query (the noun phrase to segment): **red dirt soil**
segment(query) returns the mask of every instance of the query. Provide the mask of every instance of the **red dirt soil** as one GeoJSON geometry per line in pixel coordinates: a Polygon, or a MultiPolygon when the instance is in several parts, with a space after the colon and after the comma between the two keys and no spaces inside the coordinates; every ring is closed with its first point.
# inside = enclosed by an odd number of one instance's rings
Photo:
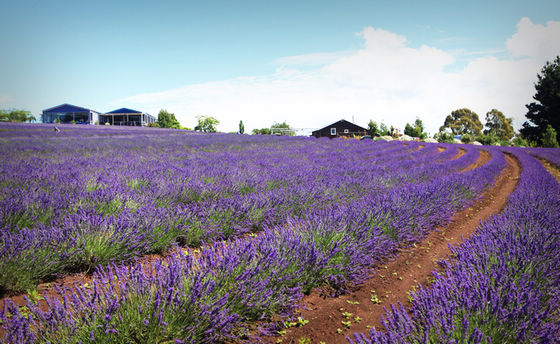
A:
{"type": "MultiPolygon", "coordinates": [[[[450,252],[449,245],[457,246],[474,233],[480,222],[502,211],[506,204],[508,195],[515,189],[521,170],[520,164],[510,156],[506,154],[507,167],[497,178],[493,187],[482,194],[480,199],[472,206],[457,213],[448,226],[434,230],[421,242],[412,247],[401,249],[393,260],[376,267],[376,275],[352,291],[337,298],[327,298],[316,291],[304,298],[303,303],[307,309],[301,311],[301,316],[310,322],[303,326],[287,329],[286,335],[265,339],[269,343],[298,343],[301,338],[311,339],[311,343],[347,343],[346,337],[356,332],[367,332],[370,327],[382,328],[381,317],[385,314],[384,307],[390,308],[390,304],[400,302],[405,306],[409,306],[408,292],[420,283],[425,286],[431,284],[432,270],[438,270],[437,261],[446,258],[450,252]],[[350,328],[345,327],[341,321],[350,321],[350,328]],[[375,302],[375,296],[380,302],[375,302]]],[[[482,150],[479,159],[474,165],[479,166],[491,155],[482,150]]]]}
{"type": "MultiPolygon", "coordinates": [[[[467,167],[460,171],[460,172],[464,172],[469,171],[484,165],[485,164],[491,159],[491,154],[487,151],[483,150],[479,150],[480,154],[476,162],[467,167]]],[[[463,149],[463,155],[465,151],[463,149]]]]}

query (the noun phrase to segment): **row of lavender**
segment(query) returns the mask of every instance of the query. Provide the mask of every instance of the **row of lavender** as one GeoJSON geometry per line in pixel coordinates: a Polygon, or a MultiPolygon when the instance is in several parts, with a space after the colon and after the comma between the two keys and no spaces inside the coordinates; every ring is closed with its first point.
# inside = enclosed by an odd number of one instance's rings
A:
{"type": "Polygon", "coordinates": [[[526,148],[525,151],[530,154],[540,159],[545,160],[551,163],[557,167],[558,168],[560,168],[560,149],[552,148],[542,148],[538,147],[540,148],[526,148]]]}
{"type": "MultiPolygon", "coordinates": [[[[445,222],[455,210],[482,190],[506,164],[503,155],[495,154],[490,162],[481,168],[461,174],[452,173],[476,159],[477,151],[471,150],[461,158],[447,164],[438,162],[437,147],[431,146],[416,151],[402,145],[370,146],[354,141],[350,143],[338,142],[321,142],[321,147],[328,147],[328,155],[339,159],[352,153],[353,146],[380,149],[387,158],[369,161],[367,168],[382,168],[384,161],[394,160],[409,168],[416,166],[435,178],[420,175],[409,184],[394,185],[409,177],[392,162],[385,165],[397,179],[383,179],[378,189],[364,190],[356,196],[347,194],[342,198],[322,198],[299,216],[288,216],[282,224],[268,226],[255,238],[240,238],[208,245],[196,256],[178,253],[147,268],[139,264],[129,267],[121,265],[98,270],[91,286],[72,287],[59,291],[59,298],[48,298],[48,311],[42,311],[31,299],[23,311],[8,300],[0,316],[8,342],[166,342],[213,343],[232,337],[242,338],[247,335],[248,325],[257,320],[268,322],[275,315],[289,315],[302,294],[316,287],[334,294],[342,292],[350,284],[366,278],[370,267],[387,258],[396,247],[404,242],[420,238],[434,226],[445,222]],[[410,157],[417,157],[417,164],[409,165],[410,157]]],[[[354,166],[350,163],[348,181],[359,177],[354,166]]],[[[457,152],[449,145],[449,154],[457,152]]],[[[309,154],[305,157],[309,162],[313,161],[309,154]]],[[[360,161],[355,155],[350,158],[360,161]]],[[[315,158],[327,159],[322,155],[315,158]]]]}
{"type": "MultiPolygon", "coordinates": [[[[316,212],[346,204],[358,198],[373,198],[383,203],[382,214],[371,220],[392,230],[383,218],[399,211],[408,196],[394,186],[420,182],[451,173],[473,162],[479,152],[473,149],[459,159],[448,162],[457,152],[457,147],[449,146],[446,152],[438,154],[435,144],[418,151],[419,144],[382,143],[327,141],[303,138],[263,137],[232,135],[204,135],[166,130],[64,127],[57,134],[47,126],[11,126],[1,131],[0,166],[0,295],[33,289],[39,281],[69,272],[90,270],[99,264],[126,260],[149,253],[160,252],[177,243],[196,247],[205,242],[226,239],[285,223],[289,218],[305,218],[316,212]]],[[[457,200],[476,193],[480,186],[473,186],[471,191],[457,196],[457,200]]]]}
{"type": "MultiPolygon", "coordinates": [[[[508,200],[508,205],[504,212],[491,218],[479,227],[475,235],[458,248],[454,248],[452,262],[442,261],[447,273],[437,275],[433,284],[428,288],[421,288],[413,294],[412,308],[410,313],[401,306],[392,308],[384,321],[385,331],[371,330],[368,335],[356,334],[350,343],[556,343],[560,342],[560,243],[560,187],[557,181],[531,156],[519,149],[508,149],[522,163],[522,172],[518,186],[508,200]]],[[[559,151],[544,150],[546,153],[558,155],[559,151]]]]}

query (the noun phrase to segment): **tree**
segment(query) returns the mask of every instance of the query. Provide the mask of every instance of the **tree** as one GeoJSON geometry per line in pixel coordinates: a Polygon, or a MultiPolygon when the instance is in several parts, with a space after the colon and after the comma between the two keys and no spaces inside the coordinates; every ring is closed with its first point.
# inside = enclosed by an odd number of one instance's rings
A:
{"type": "Polygon", "coordinates": [[[213,133],[217,131],[216,127],[220,122],[216,119],[214,117],[208,116],[200,115],[196,117],[198,125],[194,127],[195,131],[199,131],[207,133],[213,133]]]}
{"type": "Polygon", "coordinates": [[[468,143],[472,142],[472,138],[470,134],[464,134],[463,136],[462,134],[461,141],[463,143],[468,143]]]}
{"type": "Polygon", "coordinates": [[[542,139],[542,145],[545,147],[555,148],[559,148],[559,145],[557,139],[557,133],[555,129],[550,125],[548,125],[545,132],[544,133],[542,139]]]}
{"type": "Polygon", "coordinates": [[[528,111],[526,115],[527,120],[520,131],[524,138],[534,141],[540,141],[550,125],[556,132],[560,132],[560,56],[557,56],[551,64],[548,60],[542,69],[541,74],[537,74],[538,81],[535,85],[536,93],[532,98],[536,101],[526,105],[528,111]]]}
{"type": "Polygon", "coordinates": [[[427,137],[427,133],[424,133],[424,129],[423,122],[417,117],[414,123],[414,126],[408,123],[405,125],[404,134],[413,137],[417,137],[421,139],[423,139],[427,137]]]}
{"type": "Polygon", "coordinates": [[[270,128],[263,128],[261,129],[253,129],[252,134],[255,135],[270,135],[271,133],[270,128]]]}
{"type": "Polygon", "coordinates": [[[379,128],[379,132],[381,136],[391,135],[391,133],[388,128],[386,124],[382,122],[381,123],[379,128]]]}
{"type": "Polygon", "coordinates": [[[180,129],[180,124],[173,113],[170,113],[166,110],[162,109],[158,114],[158,118],[156,123],[157,123],[159,127],[164,128],[169,128],[180,129]]]}
{"type": "Polygon", "coordinates": [[[494,134],[488,133],[490,134],[483,134],[476,137],[476,141],[477,141],[484,145],[494,145],[498,143],[499,141],[498,136],[497,138],[494,134]]]}
{"type": "Polygon", "coordinates": [[[481,134],[483,127],[482,123],[481,123],[477,114],[469,109],[463,108],[454,111],[446,117],[444,124],[440,129],[440,133],[448,129],[455,135],[459,135],[468,134],[472,137],[475,137],[481,134]]]}
{"type": "Polygon", "coordinates": [[[375,136],[379,136],[379,130],[376,122],[372,120],[370,120],[368,124],[367,132],[368,134],[369,135],[373,137],[375,136]]]}
{"type": "Polygon", "coordinates": [[[0,121],[15,122],[31,122],[35,120],[35,118],[29,111],[21,110],[13,110],[9,111],[5,110],[0,110],[0,121]]]}
{"type": "Polygon", "coordinates": [[[484,134],[493,136],[503,141],[508,141],[514,136],[514,132],[512,124],[512,118],[506,118],[504,114],[500,111],[496,109],[493,109],[486,114],[486,122],[485,126],[489,128],[484,130],[484,134]]]}
{"type": "Polygon", "coordinates": [[[244,134],[245,130],[244,125],[242,121],[243,120],[240,120],[239,125],[239,134],[244,134]]]}
{"type": "Polygon", "coordinates": [[[291,128],[285,121],[281,123],[276,122],[272,124],[270,132],[273,133],[277,132],[281,134],[281,135],[285,135],[294,136],[294,132],[293,128],[291,128]]]}
{"type": "Polygon", "coordinates": [[[454,143],[454,138],[452,134],[445,132],[438,132],[440,133],[436,133],[433,138],[437,140],[440,143],[454,143]]]}

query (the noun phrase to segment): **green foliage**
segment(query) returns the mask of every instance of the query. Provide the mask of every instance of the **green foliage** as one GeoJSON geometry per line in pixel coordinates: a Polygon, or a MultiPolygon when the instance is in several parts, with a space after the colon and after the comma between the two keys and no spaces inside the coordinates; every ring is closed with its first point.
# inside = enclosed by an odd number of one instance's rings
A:
{"type": "Polygon", "coordinates": [[[470,134],[472,138],[472,136],[476,136],[480,135],[483,128],[483,126],[479,119],[478,115],[474,112],[467,108],[463,108],[454,111],[446,117],[444,124],[440,129],[440,133],[448,129],[455,135],[470,134]]]}
{"type": "Polygon", "coordinates": [[[528,120],[523,124],[523,128],[520,131],[524,138],[533,141],[542,141],[549,125],[557,132],[560,130],[560,57],[558,55],[551,64],[548,60],[542,69],[541,74],[537,74],[538,81],[535,85],[536,93],[533,97],[535,101],[527,105],[528,113],[525,115],[528,120]]]}
{"type": "Polygon", "coordinates": [[[271,133],[270,129],[268,128],[264,128],[260,129],[253,129],[252,134],[255,135],[270,135],[271,133]]]}
{"type": "Polygon", "coordinates": [[[477,141],[484,145],[494,145],[499,142],[498,138],[494,135],[490,133],[488,134],[483,134],[476,137],[476,141],[477,141]]]}
{"type": "Polygon", "coordinates": [[[382,122],[381,122],[379,126],[379,132],[380,136],[391,135],[391,133],[388,128],[386,124],[382,122]]]}
{"type": "Polygon", "coordinates": [[[513,146],[518,147],[530,147],[535,146],[530,144],[532,143],[523,138],[519,136],[516,136],[513,140],[512,142],[513,146]]]}
{"type": "Polygon", "coordinates": [[[380,136],[380,131],[376,122],[372,120],[370,120],[368,124],[367,132],[368,134],[369,135],[373,137],[378,136],[380,136]]]}
{"type": "Polygon", "coordinates": [[[217,132],[216,126],[221,122],[215,118],[210,116],[200,115],[196,117],[197,119],[197,124],[194,129],[195,131],[199,131],[207,133],[213,133],[217,132]]]}
{"type": "Polygon", "coordinates": [[[7,122],[31,122],[35,121],[36,118],[28,111],[22,110],[10,110],[12,111],[4,110],[0,110],[0,121],[7,122]]]}
{"type": "Polygon", "coordinates": [[[422,121],[418,118],[417,117],[413,125],[412,125],[408,123],[405,125],[404,134],[413,137],[417,137],[421,139],[423,139],[427,137],[427,135],[424,131],[424,126],[422,121]]]}
{"type": "Polygon", "coordinates": [[[162,128],[169,128],[180,129],[180,124],[176,118],[174,113],[170,113],[166,110],[162,109],[158,114],[157,125],[158,126],[162,128]]]}
{"type": "Polygon", "coordinates": [[[242,120],[240,120],[239,125],[239,134],[244,134],[245,132],[245,128],[242,120]]]}
{"type": "Polygon", "coordinates": [[[545,132],[544,133],[542,139],[542,144],[544,147],[555,148],[559,148],[559,145],[557,139],[557,133],[555,129],[550,125],[548,125],[545,132]]]}
{"type": "Polygon", "coordinates": [[[273,134],[286,135],[293,136],[294,132],[293,128],[291,128],[289,124],[288,125],[285,121],[281,123],[276,122],[272,124],[270,128],[254,129],[253,128],[252,134],[255,135],[269,135],[273,134]]]}
{"type": "Polygon", "coordinates": [[[454,143],[454,138],[452,134],[445,132],[439,132],[441,133],[437,133],[434,135],[434,139],[435,139],[440,143],[454,143]]]}
{"type": "Polygon", "coordinates": [[[47,248],[37,249],[31,248],[16,255],[5,261],[0,272],[0,297],[6,294],[17,294],[28,290],[34,289],[42,279],[58,274],[68,268],[58,257],[62,253],[72,255],[78,252],[79,248],[66,245],[61,243],[57,249],[47,248]]]}
{"type": "Polygon", "coordinates": [[[514,136],[514,132],[512,124],[512,118],[506,118],[504,114],[500,110],[493,109],[486,114],[486,122],[485,126],[489,129],[484,130],[484,134],[493,136],[502,141],[508,141],[514,136]]]}
{"type": "Polygon", "coordinates": [[[465,143],[469,143],[473,141],[471,135],[467,134],[463,134],[461,138],[461,142],[465,143]]]}
{"type": "Polygon", "coordinates": [[[285,120],[284,122],[280,123],[276,122],[271,125],[271,134],[277,133],[283,135],[294,136],[294,131],[289,124],[287,124],[285,120]]]}

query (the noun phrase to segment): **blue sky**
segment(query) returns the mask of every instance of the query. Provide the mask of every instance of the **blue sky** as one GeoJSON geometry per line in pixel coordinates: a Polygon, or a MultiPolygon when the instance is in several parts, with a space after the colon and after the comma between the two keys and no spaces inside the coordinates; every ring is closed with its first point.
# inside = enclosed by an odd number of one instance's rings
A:
{"type": "MultiPolygon", "coordinates": [[[[183,125],[192,127],[198,114],[212,115],[220,119],[224,131],[235,130],[239,119],[243,119],[247,128],[262,127],[284,119],[299,128],[323,127],[331,120],[355,117],[357,124],[365,125],[370,118],[403,127],[406,122],[422,116],[433,133],[454,106],[474,108],[482,119],[490,107],[495,107],[514,117],[517,126],[521,125],[524,104],[531,102],[532,84],[543,61],[560,53],[560,44],[550,38],[560,34],[552,23],[560,22],[560,1],[239,1],[18,1],[0,1],[3,25],[0,35],[0,81],[0,108],[24,108],[38,115],[41,110],[63,103],[70,103],[104,112],[126,106],[156,114],[161,107],[175,112],[183,125]],[[427,82],[426,86],[448,82],[455,85],[455,95],[477,81],[488,88],[487,93],[499,92],[497,80],[481,80],[482,61],[491,70],[501,69],[487,64],[499,62],[501,66],[528,58],[521,45],[539,40],[550,46],[522,66],[524,79],[511,82],[528,84],[528,89],[495,94],[496,104],[466,91],[464,97],[446,103],[437,98],[438,90],[431,86],[432,93],[420,97],[437,106],[407,101],[419,93],[418,89],[401,85],[422,83],[429,75],[414,76],[414,69],[407,75],[398,72],[411,67],[392,63],[391,52],[399,56],[415,56],[429,64],[422,56],[441,58],[441,63],[435,66],[420,64],[418,70],[433,70],[440,78],[427,82]],[[380,78],[380,71],[372,69],[372,63],[386,63],[389,73],[380,78]],[[515,49],[507,44],[515,34],[520,37],[515,49]],[[392,83],[400,85],[388,91],[379,85],[392,83]],[[306,97],[315,99],[305,106],[300,105],[306,97]],[[403,104],[392,113],[392,104],[403,104]],[[288,103],[295,104],[293,108],[284,106],[288,103]],[[517,99],[522,92],[526,99],[517,99]]],[[[517,71],[519,67],[510,66],[503,71],[517,71]]]]}

